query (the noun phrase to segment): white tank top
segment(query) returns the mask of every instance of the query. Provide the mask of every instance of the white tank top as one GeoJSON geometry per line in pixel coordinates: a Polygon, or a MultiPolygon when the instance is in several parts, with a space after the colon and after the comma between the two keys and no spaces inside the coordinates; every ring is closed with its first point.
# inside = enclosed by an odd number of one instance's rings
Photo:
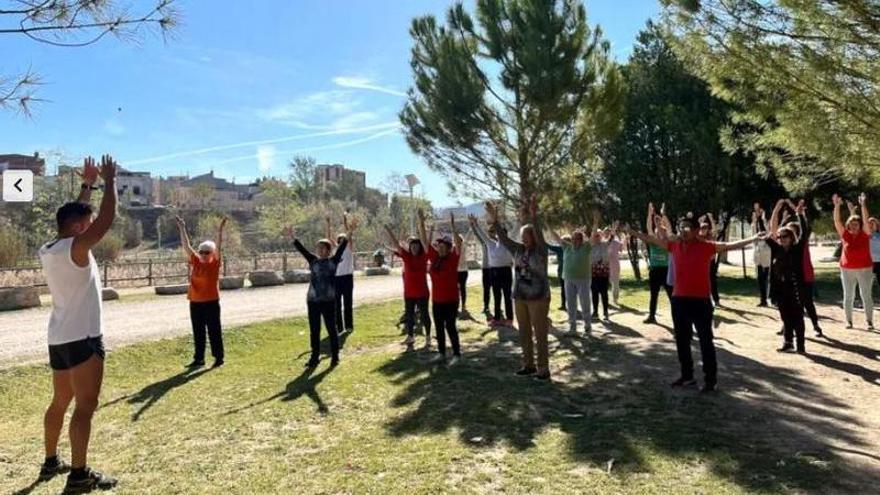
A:
{"type": "Polygon", "coordinates": [[[337,265],[336,276],[341,276],[352,275],[354,272],[354,257],[352,252],[352,248],[351,244],[348,244],[343,254],[339,264],[337,265]]]}
{"type": "Polygon", "coordinates": [[[52,311],[48,328],[48,345],[59,345],[102,335],[102,315],[101,282],[97,264],[90,250],[88,256],[89,264],[85,267],[77,267],[71,256],[71,249],[74,238],[70,237],[50,242],[40,248],[39,255],[52,298],[52,311]]]}

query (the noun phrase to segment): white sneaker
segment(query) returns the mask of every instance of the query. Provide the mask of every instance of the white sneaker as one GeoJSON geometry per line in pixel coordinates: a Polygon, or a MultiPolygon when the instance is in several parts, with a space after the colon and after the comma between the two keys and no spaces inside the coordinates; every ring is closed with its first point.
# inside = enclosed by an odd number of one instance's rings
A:
{"type": "Polygon", "coordinates": [[[454,356],[450,359],[449,364],[450,366],[454,366],[458,364],[463,360],[462,357],[458,356],[454,356]]]}

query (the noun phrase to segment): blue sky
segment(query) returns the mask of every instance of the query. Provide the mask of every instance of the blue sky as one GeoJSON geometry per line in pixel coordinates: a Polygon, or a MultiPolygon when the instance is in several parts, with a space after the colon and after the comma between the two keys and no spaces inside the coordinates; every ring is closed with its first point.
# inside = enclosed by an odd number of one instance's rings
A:
{"type": "MultiPolygon", "coordinates": [[[[36,107],[32,120],[0,110],[0,153],[62,152],[69,158],[112,152],[127,169],[146,170],[158,175],[214,173],[241,182],[265,175],[285,175],[285,163],[296,154],[310,155],[323,163],[338,163],[367,172],[368,184],[378,185],[389,172],[415,173],[423,179],[423,194],[437,205],[454,204],[441,177],[431,172],[409,149],[396,126],[397,115],[410,82],[408,27],[413,16],[432,13],[442,15],[452,2],[432,0],[264,0],[254,2],[214,2],[179,0],[184,22],[167,43],[152,35],[135,44],[108,39],[87,48],[57,48],[6,35],[0,42],[3,59],[0,75],[33,67],[46,81],[38,96],[51,100],[36,107]]],[[[617,58],[625,61],[637,32],[659,11],[657,0],[586,0],[590,24],[601,24],[617,58]]]]}

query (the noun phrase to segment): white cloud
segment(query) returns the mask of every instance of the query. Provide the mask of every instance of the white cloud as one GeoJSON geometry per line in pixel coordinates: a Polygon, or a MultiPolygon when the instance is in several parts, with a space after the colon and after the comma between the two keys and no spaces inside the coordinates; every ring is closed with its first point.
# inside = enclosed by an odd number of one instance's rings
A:
{"type": "Polygon", "coordinates": [[[259,170],[264,173],[268,172],[273,168],[276,155],[276,150],[275,146],[269,145],[262,145],[257,147],[256,157],[258,161],[259,170]]]}
{"type": "Polygon", "coordinates": [[[125,128],[118,120],[112,119],[107,119],[104,124],[104,131],[113,136],[120,136],[125,133],[125,128]]]}
{"type": "Polygon", "coordinates": [[[354,128],[337,129],[276,138],[241,142],[180,151],[142,159],[124,161],[128,165],[135,165],[158,162],[179,158],[199,155],[238,148],[271,144],[337,135],[352,134],[358,134],[400,128],[400,122],[388,122],[354,128]]]}
{"type": "Polygon", "coordinates": [[[369,78],[354,76],[339,76],[332,79],[333,83],[341,87],[366,90],[374,91],[396,96],[407,97],[407,93],[390,88],[381,86],[376,84],[369,78]]]}

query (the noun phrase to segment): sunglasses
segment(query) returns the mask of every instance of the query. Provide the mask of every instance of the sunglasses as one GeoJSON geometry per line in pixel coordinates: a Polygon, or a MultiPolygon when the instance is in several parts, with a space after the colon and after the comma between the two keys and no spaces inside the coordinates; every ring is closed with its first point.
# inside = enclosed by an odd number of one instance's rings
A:
{"type": "Polygon", "coordinates": [[[212,251],[206,250],[200,250],[198,253],[202,255],[208,255],[212,253],[212,251]]]}

